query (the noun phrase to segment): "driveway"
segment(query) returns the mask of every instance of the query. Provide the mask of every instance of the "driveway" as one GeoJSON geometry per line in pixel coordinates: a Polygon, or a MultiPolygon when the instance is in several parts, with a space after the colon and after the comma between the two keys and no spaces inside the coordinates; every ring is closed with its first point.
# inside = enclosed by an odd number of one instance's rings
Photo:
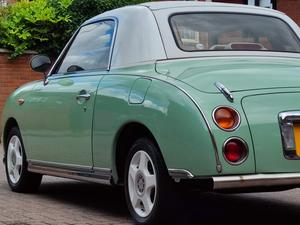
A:
{"type": "MultiPolygon", "coordinates": [[[[1,162],[0,169],[0,224],[11,225],[94,225],[98,224],[121,225],[125,225],[132,224],[131,220],[126,208],[125,199],[122,193],[119,189],[112,189],[108,187],[99,185],[75,181],[59,178],[55,178],[44,176],[39,192],[35,194],[21,194],[11,192],[6,181],[4,167],[1,162]]],[[[0,156],[2,161],[3,153],[2,146],[0,144],[0,156]]]]}
{"type": "MultiPolygon", "coordinates": [[[[106,224],[113,225],[127,225],[132,224],[129,214],[127,210],[122,189],[112,188],[95,184],[74,181],[58,178],[44,177],[39,193],[33,194],[24,194],[12,193],[6,183],[3,163],[0,168],[0,225],[7,225],[102,225],[106,224]]],[[[286,225],[294,225],[299,223],[297,221],[300,214],[300,189],[296,189],[288,191],[265,193],[241,194],[228,195],[207,193],[201,195],[196,193],[187,195],[182,205],[181,213],[174,215],[178,224],[185,225],[219,225],[223,224],[238,225],[256,225],[260,224],[267,225],[275,224],[286,225]]],[[[0,144],[0,157],[2,158],[2,149],[0,144]]]]}

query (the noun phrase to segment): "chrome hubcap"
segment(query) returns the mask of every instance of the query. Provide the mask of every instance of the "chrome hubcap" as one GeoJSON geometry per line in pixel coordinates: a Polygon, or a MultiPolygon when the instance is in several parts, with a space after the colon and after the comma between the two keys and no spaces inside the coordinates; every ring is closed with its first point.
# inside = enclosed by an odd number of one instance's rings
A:
{"type": "Polygon", "coordinates": [[[17,136],[12,136],[9,142],[7,152],[7,165],[8,175],[11,182],[15,184],[18,182],[21,176],[22,170],[23,161],[22,148],[21,142],[17,136]]]}
{"type": "Polygon", "coordinates": [[[145,179],[143,173],[139,172],[138,171],[135,182],[136,186],[136,190],[138,195],[142,196],[144,192],[145,188],[145,179]]]}
{"type": "Polygon", "coordinates": [[[136,152],[131,161],[129,166],[128,183],[128,187],[130,199],[133,208],[138,215],[142,217],[147,217],[151,212],[155,203],[157,186],[156,175],[154,165],[150,157],[146,152],[141,150],[141,151],[136,152]]]}

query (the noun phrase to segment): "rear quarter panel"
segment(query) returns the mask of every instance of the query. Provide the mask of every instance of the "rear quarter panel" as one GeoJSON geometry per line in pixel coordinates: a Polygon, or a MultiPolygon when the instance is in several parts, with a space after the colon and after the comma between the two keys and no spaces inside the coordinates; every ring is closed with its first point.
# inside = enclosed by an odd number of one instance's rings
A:
{"type": "Polygon", "coordinates": [[[94,114],[94,133],[93,137],[94,159],[94,166],[99,167],[112,168],[115,172],[115,148],[117,136],[120,129],[126,124],[133,122],[137,122],[146,126],[154,136],[159,146],[167,167],[174,169],[186,169],[196,175],[206,176],[216,174],[216,164],[214,151],[208,129],[203,118],[195,105],[187,95],[175,86],[165,81],[151,77],[146,78],[152,80],[151,84],[147,91],[144,101],[140,104],[129,104],[128,100],[130,89],[134,83],[140,76],[124,75],[110,75],[103,78],[98,89],[94,114]]]}

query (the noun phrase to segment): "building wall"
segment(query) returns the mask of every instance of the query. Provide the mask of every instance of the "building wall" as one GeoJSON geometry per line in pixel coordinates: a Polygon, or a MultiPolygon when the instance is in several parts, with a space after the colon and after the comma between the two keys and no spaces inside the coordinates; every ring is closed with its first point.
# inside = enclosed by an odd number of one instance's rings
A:
{"type": "Polygon", "coordinates": [[[32,71],[29,66],[29,61],[33,54],[26,54],[22,56],[15,60],[8,60],[8,53],[0,49],[0,115],[1,117],[3,107],[8,96],[21,85],[33,80],[37,80],[42,78],[42,75],[38,73],[32,71]]]}
{"type": "MultiPolygon", "coordinates": [[[[276,7],[276,9],[285,13],[295,21],[300,27],[300,0],[273,0],[274,3],[273,3],[276,7]]],[[[246,0],[212,0],[212,2],[217,2],[232,3],[243,4],[247,4],[248,1],[246,0]]]]}
{"type": "Polygon", "coordinates": [[[285,13],[289,16],[295,21],[297,22],[300,27],[300,1],[298,0],[277,0],[277,10],[281,11],[285,13]]]}
{"type": "Polygon", "coordinates": [[[16,2],[16,0],[0,0],[0,6],[7,6],[8,4],[12,4],[16,2]]]}

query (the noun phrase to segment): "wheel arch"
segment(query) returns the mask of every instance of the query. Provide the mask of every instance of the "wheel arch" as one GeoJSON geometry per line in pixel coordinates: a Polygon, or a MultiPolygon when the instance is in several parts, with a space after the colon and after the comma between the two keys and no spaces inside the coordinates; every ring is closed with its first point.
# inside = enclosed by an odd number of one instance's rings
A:
{"type": "Polygon", "coordinates": [[[5,152],[7,148],[6,144],[7,146],[7,140],[9,132],[13,127],[17,127],[19,128],[18,122],[17,121],[14,117],[10,117],[6,122],[4,126],[3,133],[3,144],[4,150],[5,152]]]}
{"type": "MultiPolygon", "coordinates": [[[[125,124],[121,127],[117,133],[115,140],[114,155],[113,154],[114,176],[115,174],[114,180],[116,184],[122,184],[124,180],[124,169],[127,156],[132,145],[136,140],[142,137],[146,137],[153,141],[153,142],[159,150],[158,154],[163,158],[159,145],[157,142],[157,140],[154,136],[150,129],[145,125],[139,122],[133,121],[125,124]]],[[[165,164],[164,159],[163,161],[164,166],[165,164]]]]}

